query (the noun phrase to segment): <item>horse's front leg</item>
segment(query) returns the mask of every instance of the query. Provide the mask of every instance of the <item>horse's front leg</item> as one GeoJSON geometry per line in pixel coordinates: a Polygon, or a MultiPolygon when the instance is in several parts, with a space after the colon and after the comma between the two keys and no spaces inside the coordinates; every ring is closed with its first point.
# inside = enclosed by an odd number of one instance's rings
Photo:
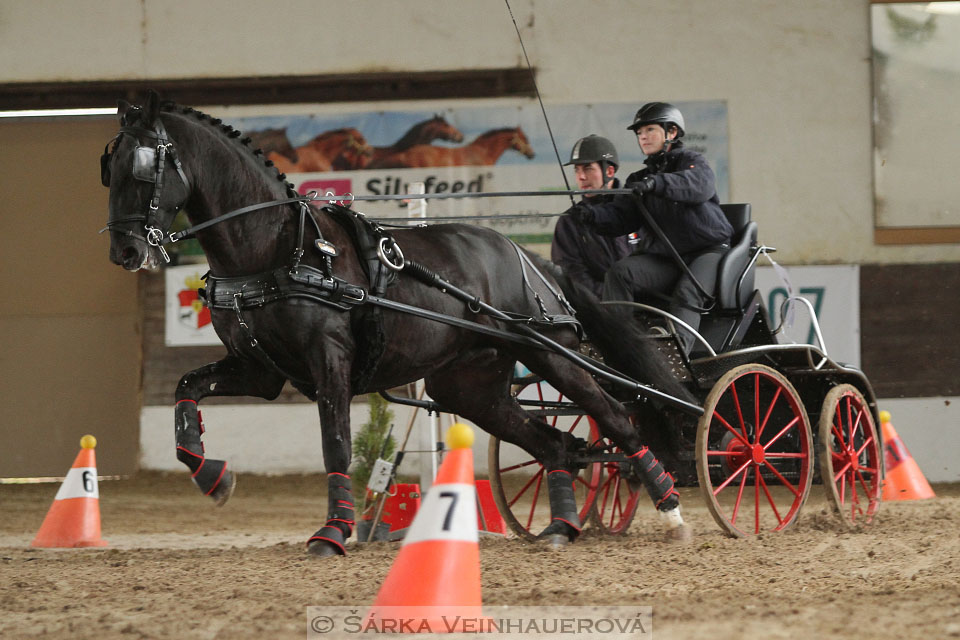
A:
{"type": "Polygon", "coordinates": [[[328,475],[328,505],[326,522],[307,542],[308,552],[318,556],[345,555],[345,543],[351,534],[355,524],[354,507],[350,477],[347,473],[351,460],[350,404],[352,397],[350,386],[350,360],[343,355],[325,354],[326,362],[318,376],[317,391],[324,465],[328,475]]]}
{"type": "Polygon", "coordinates": [[[226,461],[206,458],[202,441],[204,429],[198,403],[203,398],[209,396],[254,396],[272,400],[278,396],[285,381],[283,377],[255,362],[230,355],[225,358],[192,371],[182,377],[176,391],[175,420],[176,450],[177,458],[190,469],[194,482],[203,493],[213,498],[217,506],[222,506],[231,496],[236,482],[235,475],[228,470],[226,461]]]}

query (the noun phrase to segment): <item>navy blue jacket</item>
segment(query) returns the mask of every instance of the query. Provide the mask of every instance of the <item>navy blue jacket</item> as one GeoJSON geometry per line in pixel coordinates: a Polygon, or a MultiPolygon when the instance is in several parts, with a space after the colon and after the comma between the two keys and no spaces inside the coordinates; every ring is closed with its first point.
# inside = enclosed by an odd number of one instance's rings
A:
{"type": "MultiPolygon", "coordinates": [[[[605,274],[613,264],[632,252],[626,236],[609,237],[599,234],[597,230],[568,215],[563,215],[557,220],[551,247],[551,260],[562,268],[565,274],[575,281],[586,287],[599,297],[601,293],[605,274]]],[[[596,196],[589,201],[612,200],[612,196],[596,196]]],[[[614,188],[619,185],[615,181],[614,188]]]]}
{"type": "MultiPolygon", "coordinates": [[[[625,187],[629,188],[648,175],[654,178],[654,190],[643,195],[643,203],[680,255],[690,254],[730,242],[734,230],[720,208],[715,186],[715,176],[704,157],[696,152],[683,148],[682,143],[677,143],[668,151],[648,158],[645,168],[626,177],[625,187]]],[[[642,229],[651,235],[639,210],[636,195],[620,195],[600,204],[588,203],[593,215],[595,228],[602,234],[616,236],[642,229]]],[[[668,255],[670,250],[655,236],[645,252],[668,255]]]]}

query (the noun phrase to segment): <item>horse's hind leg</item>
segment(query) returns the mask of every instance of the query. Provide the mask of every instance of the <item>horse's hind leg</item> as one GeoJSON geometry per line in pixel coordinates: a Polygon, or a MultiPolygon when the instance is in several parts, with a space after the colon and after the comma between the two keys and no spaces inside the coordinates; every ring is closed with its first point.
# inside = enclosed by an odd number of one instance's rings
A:
{"type": "Polygon", "coordinates": [[[629,420],[629,415],[623,405],[603,390],[587,371],[571,363],[560,355],[542,351],[533,351],[524,355],[522,360],[527,367],[550,382],[553,386],[567,396],[596,421],[601,433],[619,446],[630,458],[625,475],[631,484],[642,482],[658,510],[667,514],[672,529],[682,524],[679,514],[679,494],[674,486],[673,479],[648,447],[643,444],[639,435],[629,420]]]}
{"type": "Polygon", "coordinates": [[[519,446],[540,461],[547,470],[548,495],[551,509],[551,523],[539,536],[555,546],[575,540],[581,528],[572,482],[577,469],[571,461],[570,449],[576,446],[573,436],[554,428],[525,412],[508,393],[512,376],[514,360],[501,357],[491,348],[488,352],[478,352],[466,363],[461,359],[457,365],[446,368],[426,379],[426,389],[430,396],[446,408],[474,422],[492,436],[519,446]]]}
{"type": "Polygon", "coordinates": [[[228,356],[223,359],[187,373],[181,379],[176,389],[175,426],[177,458],[190,469],[194,482],[203,493],[210,496],[218,506],[222,506],[232,494],[235,483],[235,475],[228,470],[226,461],[206,458],[202,438],[204,430],[198,405],[202,398],[210,396],[250,396],[273,399],[279,395],[284,383],[282,376],[266,369],[257,363],[234,356],[228,356]]]}

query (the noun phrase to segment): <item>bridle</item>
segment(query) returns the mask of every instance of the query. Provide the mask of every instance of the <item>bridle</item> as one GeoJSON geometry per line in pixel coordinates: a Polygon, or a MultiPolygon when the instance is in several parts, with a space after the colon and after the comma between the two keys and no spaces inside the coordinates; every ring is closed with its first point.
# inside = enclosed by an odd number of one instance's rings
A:
{"type": "Polygon", "coordinates": [[[166,158],[169,156],[184,186],[188,188],[188,182],[174,145],[170,140],[162,123],[158,118],[154,129],[129,125],[122,126],[119,132],[106,146],[101,158],[101,181],[104,186],[109,187],[111,181],[110,162],[118,144],[124,134],[131,135],[138,143],[133,153],[133,165],[132,174],[135,179],[155,184],[144,213],[136,213],[108,221],[106,226],[99,233],[107,231],[117,232],[124,236],[136,238],[160,250],[166,262],[171,261],[163,246],[168,228],[172,223],[176,213],[183,207],[183,202],[178,203],[172,210],[169,221],[165,224],[161,223],[160,208],[160,201],[164,184],[166,158]],[[143,222],[144,236],[129,229],[120,230],[113,228],[120,225],[143,222]],[[157,140],[154,146],[143,145],[140,139],[144,137],[157,140]],[[113,150],[109,149],[113,143],[113,150]]]}
{"type": "Polygon", "coordinates": [[[294,266],[298,265],[304,253],[303,246],[305,221],[308,217],[313,224],[318,238],[316,245],[324,256],[325,266],[330,270],[330,259],[337,254],[335,248],[325,241],[316,220],[308,212],[308,203],[317,199],[316,191],[304,196],[298,195],[243,207],[174,233],[168,233],[175,216],[185,205],[182,201],[171,209],[170,220],[164,224],[160,216],[160,201],[164,184],[166,160],[169,156],[188,193],[189,184],[176,150],[161,122],[158,118],[154,129],[125,124],[124,119],[119,132],[106,146],[101,158],[101,183],[109,188],[111,182],[110,161],[123,134],[132,135],[138,144],[133,153],[133,175],[136,180],[154,183],[153,191],[144,213],[136,213],[109,221],[99,233],[107,231],[138,239],[159,250],[166,262],[170,263],[170,257],[163,246],[193,236],[196,232],[257,210],[290,204],[298,204],[300,216],[297,248],[294,253],[294,266]],[[115,229],[119,225],[143,222],[144,236],[130,229],[115,229]],[[141,145],[141,136],[156,140],[156,146],[141,145]]]}

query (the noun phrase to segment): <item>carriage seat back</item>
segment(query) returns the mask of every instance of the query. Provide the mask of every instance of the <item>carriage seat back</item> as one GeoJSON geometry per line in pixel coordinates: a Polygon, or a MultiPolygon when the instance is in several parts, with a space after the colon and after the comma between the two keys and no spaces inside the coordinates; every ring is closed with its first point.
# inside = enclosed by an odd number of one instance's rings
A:
{"type": "Polygon", "coordinates": [[[741,277],[750,262],[753,250],[757,245],[757,223],[751,220],[751,205],[748,203],[720,204],[720,206],[734,230],[730,249],[722,258],[718,267],[717,294],[718,305],[721,310],[743,310],[754,290],[754,280],[755,274],[753,264],[741,282],[741,277]]]}

